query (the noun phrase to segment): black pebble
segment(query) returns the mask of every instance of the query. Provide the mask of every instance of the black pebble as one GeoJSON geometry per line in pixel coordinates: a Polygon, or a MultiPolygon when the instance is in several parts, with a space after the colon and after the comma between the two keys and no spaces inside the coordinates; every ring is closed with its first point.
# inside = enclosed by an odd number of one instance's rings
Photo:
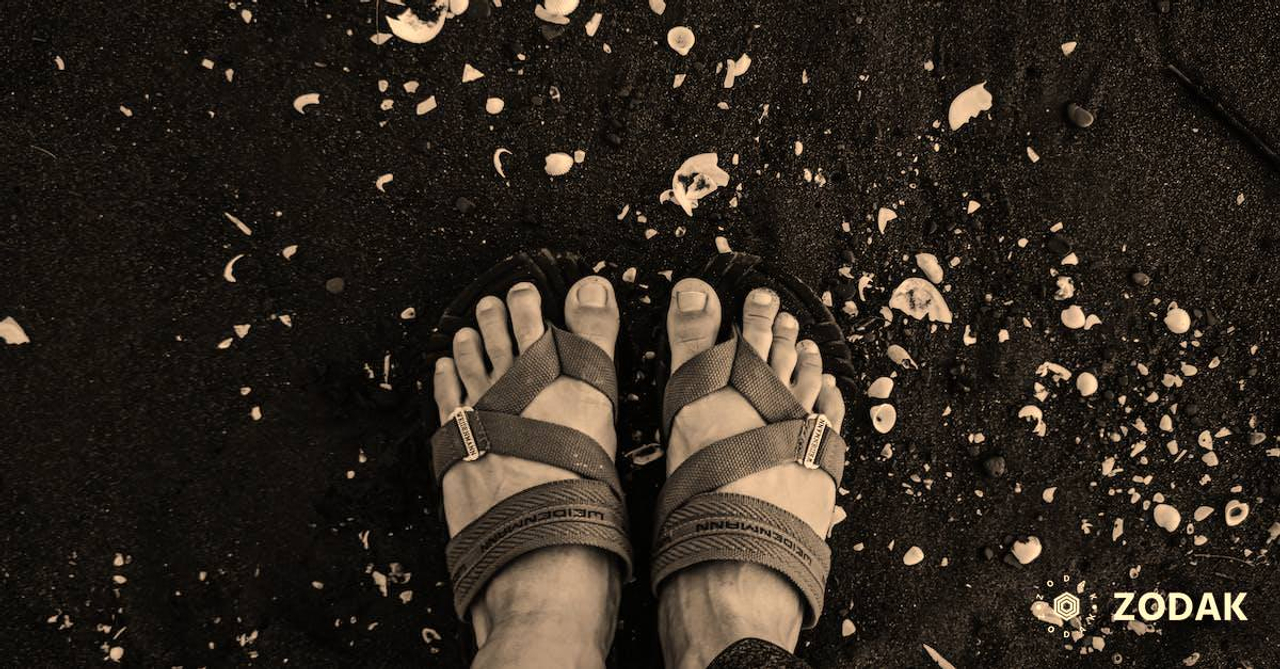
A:
{"type": "Polygon", "coordinates": [[[999,455],[994,455],[987,458],[983,463],[984,470],[989,476],[997,478],[1002,476],[1006,473],[1007,467],[1005,459],[999,455]]]}
{"type": "Polygon", "coordinates": [[[476,206],[474,202],[465,197],[459,197],[455,203],[455,207],[460,213],[467,214],[474,210],[476,206]]]}
{"type": "Polygon", "coordinates": [[[1150,276],[1143,272],[1139,271],[1135,271],[1130,275],[1130,279],[1133,284],[1140,287],[1145,287],[1149,285],[1151,281],[1150,276]]]}
{"type": "Polygon", "coordinates": [[[334,277],[326,281],[325,286],[327,291],[333,294],[340,294],[345,288],[345,280],[341,277],[334,277]]]}

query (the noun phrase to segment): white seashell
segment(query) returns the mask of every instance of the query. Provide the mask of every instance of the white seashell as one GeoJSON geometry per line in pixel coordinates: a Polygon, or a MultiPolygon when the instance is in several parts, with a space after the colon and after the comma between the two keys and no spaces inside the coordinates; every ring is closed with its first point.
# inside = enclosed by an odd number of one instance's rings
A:
{"type": "Polygon", "coordinates": [[[917,546],[912,546],[907,551],[902,558],[904,565],[913,566],[920,563],[924,558],[924,554],[921,548],[917,546]]]}
{"type": "Polygon", "coordinates": [[[544,168],[547,174],[553,176],[560,176],[568,173],[572,168],[574,164],[573,157],[567,153],[557,152],[546,155],[544,168]]]}
{"type": "Polygon", "coordinates": [[[1087,372],[1083,372],[1077,377],[1076,384],[1079,393],[1083,396],[1089,396],[1096,392],[1098,385],[1097,378],[1091,373],[1087,372]]]}
{"type": "Polygon", "coordinates": [[[486,100],[485,108],[487,113],[494,115],[501,113],[505,107],[505,103],[501,98],[491,97],[486,100]]]}
{"type": "Polygon", "coordinates": [[[888,433],[896,425],[896,410],[894,406],[886,403],[873,406],[869,411],[875,430],[882,434],[888,433]]]}
{"type": "Polygon", "coordinates": [[[1250,508],[1248,504],[1237,500],[1232,500],[1227,503],[1225,510],[1225,519],[1228,526],[1235,526],[1240,524],[1247,518],[1250,508]]]}
{"type": "Polygon", "coordinates": [[[425,20],[417,15],[411,8],[407,8],[395,17],[387,16],[386,21],[393,34],[397,37],[411,43],[420,44],[428,42],[435,38],[441,31],[448,15],[449,0],[436,0],[429,9],[431,15],[425,20]]]}
{"type": "Polygon", "coordinates": [[[951,130],[957,130],[970,120],[978,116],[980,112],[991,109],[992,103],[992,95],[986,90],[984,81],[965,90],[954,98],[949,107],[948,120],[951,130]]]}
{"type": "Polygon", "coordinates": [[[320,93],[310,93],[298,96],[293,103],[295,110],[299,113],[305,113],[305,109],[306,107],[320,102],[320,93]]]}
{"type": "Polygon", "coordinates": [[[1042,545],[1037,536],[1029,536],[1024,540],[1016,541],[1012,548],[1012,552],[1020,564],[1026,565],[1036,560],[1040,555],[1042,551],[1042,545]]]}
{"type": "Polygon", "coordinates": [[[1153,514],[1154,519],[1157,525],[1171,533],[1176,531],[1181,522],[1181,516],[1177,509],[1167,504],[1158,504],[1155,508],[1153,514]]]}
{"type": "Polygon", "coordinates": [[[905,280],[895,289],[888,305],[918,320],[927,317],[933,321],[948,324],[952,322],[952,314],[941,294],[933,285],[924,279],[913,277],[905,280]]]}
{"type": "Polygon", "coordinates": [[[944,272],[936,256],[930,253],[917,253],[915,257],[916,264],[931,282],[935,284],[941,283],[944,277],[944,272]]]}
{"type": "Polygon", "coordinates": [[[687,216],[691,216],[699,200],[722,186],[727,186],[729,182],[729,174],[718,167],[718,155],[714,153],[703,153],[688,158],[672,176],[671,199],[681,206],[687,216]]]}
{"type": "Polygon", "coordinates": [[[867,391],[867,395],[872,398],[881,399],[887,399],[892,392],[894,385],[893,379],[889,377],[879,377],[870,385],[867,391]]]}
{"type": "Polygon", "coordinates": [[[0,339],[3,339],[6,345],[20,345],[30,343],[30,339],[21,326],[13,317],[7,317],[0,321],[0,339]]]}
{"type": "Polygon", "coordinates": [[[895,211],[889,208],[881,207],[877,213],[877,225],[880,233],[884,234],[888,222],[889,222],[897,218],[897,215],[895,211]]]}
{"type": "Polygon", "coordinates": [[[236,279],[234,275],[234,266],[237,261],[245,255],[243,254],[238,254],[229,260],[224,267],[223,278],[228,282],[235,283],[236,279]]]}
{"type": "Polygon", "coordinates": [[[682,56],[687,55],[694,45],[696,40],[692,30],[684,26],[677,26],[670,29],[667,34],[667,40],[668,46],[682,56]]]}
{"type": "Polygon", "coordinates": [[[501,147],[494,151],[492,160],[495,171],[499,174],[499,176],[505,179],[506,177],[501,160],[501,156],[505,153],[508,154],[513,153],[509,150],[501,147]]]}
{"type": "Polygon", "coordinates": [[[1173,305],[1164,318],[1164,322],[1170,331],[1176,334],[1182,334],[1187,332],[1190,328],[1190,315],[1184,310],[1173,305]]]}

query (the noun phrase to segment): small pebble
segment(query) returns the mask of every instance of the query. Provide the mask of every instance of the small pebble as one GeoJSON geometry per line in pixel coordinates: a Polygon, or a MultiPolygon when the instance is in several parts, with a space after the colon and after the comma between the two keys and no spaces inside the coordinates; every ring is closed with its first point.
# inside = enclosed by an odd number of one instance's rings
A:
{"type": "Polygon", "coordinates": [[[1068,117],[1072,123],[1081,128],[1086,128],[1092,125],[1095,119],[1094,115],[1090,112],[1077,104],[1073,102],[1068,104],[1066,109],[1068,117]]]}
{"type": "Polygon", "coordinates": [[[475,203],[466,197],[459,197],[455,202],[455,207],[458,212],[465,214],[469,213],[475,209],[476,207],[475,203]]]}
{"type": "Polygon", "coordinates": [[[1136,286],[1141,287],[1145,287],[1149,285],[1151,281],[1151,277],[1147,274],[1141,271],[1135,271],[1131,273],[1130,278],[1131,282],[1136,286]]]}
{"type": "Polygon", "coordinates": [[[1004,457],[1000,455],[992,455],[984,460],[983,465],[985,472],[990,476],[994,478],[1002,477],[1007,472],[1007,463],[1004,457]]]}
{"type": "Polygon", "coordinates": [[[345,280],[341,277],[335,277],[326,281],[325,286],[326,290],[332,294],[340,294],[345,288],[345,280]]]}

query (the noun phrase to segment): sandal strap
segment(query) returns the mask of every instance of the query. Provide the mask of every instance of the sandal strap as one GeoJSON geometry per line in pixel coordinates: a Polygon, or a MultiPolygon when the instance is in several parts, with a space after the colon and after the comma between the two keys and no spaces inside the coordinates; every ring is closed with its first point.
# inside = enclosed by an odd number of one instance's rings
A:
{"type": "Polygon", "coordinates": [[[606,484],[619,500],[624,497],[615,462],[595,440],[576,429],[540,420],[465,407],[461,407],[453,413],[450,421],[437,430],[431,439],[433,466],[437,483],[441,483],[448,470],[459,462],[476,460],[489,453],[510,456],[551,465],[606,484]]]}
{"type": "Polygon", "coordinates": [[[518,416],[545,388],[558,378],[565,376],[585,382],[608,398],[616,415],[618,394],[616,373],[613,361],[599,346],[580,336],[547,323],[544,334],[517,357],[509,370],[498,379],[475,404],[475,408],[518,416]]]}
{"type": "Polygon", "coordinates": [[[449,541],[446,550],[446,560],[453,584],[455,609],[460,618],[466,620],[470,604],[499,570],[520,556],[545,547],[571,545],[594,547],[615,555],[622,560],[624,582],[631,579],[632,560],[625,513],[621,499],[605,483],[584,479],[571,479],[538,485],[504,499],[463,529],[449,541]]]}
{"type": "Polygon", "coordinates": [[[774,569],[794,584],[805,600],[804,628],[810,628],[815,624],[823,608],[825,583],[831,564],[831,549],[803,520],[781,508],[757,498],[733,493],[705,493],[697,496],[673,512],[663,527],[654,548],[652,571],[653,593],[657,595],[661,583],[674,573],[699,563],[722,560],[753,563],[774,569]]]}
{"type": "Polygon", "coordinates": [[[739,392],[769,424],[791,419],[804,419],[808,414],[773,370],[745,340],[736,336],[700,353],[680,366],[671,376],[664,395],[663,410],[663,434],[668,437],[676,416],[686,405],[723,388],[731,387],[739,392]]]}
{"type": "Polygon", "coordinates": [[[789,420],[750,430],[713,443],[697,451],[678,466],[668,478],[657,500],[655,516],[659,533],[664,530],[672,513],[695,497],[756,473],[780,465],[797,463],[812,469],[822,469],[839,488],[848,446],[824,415],[814,414],[803,420],[789,420]]]}

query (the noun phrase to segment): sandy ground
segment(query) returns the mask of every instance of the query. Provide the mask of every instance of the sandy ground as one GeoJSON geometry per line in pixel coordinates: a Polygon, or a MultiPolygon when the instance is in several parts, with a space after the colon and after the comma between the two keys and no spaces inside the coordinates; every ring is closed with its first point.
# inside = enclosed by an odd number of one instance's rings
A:
{"type": "MultiPolygon", "coordinates": [[[[871,430],[866,396],[850,397],[852,452],[826,615],[801,645],[815,666],[934,666],[923,643],[957,667],[1280,666],[1275,549],[1279,471],[1275,245],[1280,173],[1162,71],[1176,61],[1274,141],[1280,138],[1276,4],[1146,3],[672,2],[661,17],[642,4],[585,2],[558,35],[515,0],[489,10],[478,0],[428,44],[371,41],[387,2],[131,3],[18,1],[4,20],[1,77],[0,319],[14,318],[31,343],[0,345],[0,662],[34,667],[99,666],[117,651],[127,666],[457,666],[463,634],[451,613],[436,514],[426,493],[416,357],[439,310],[473,274],[516,249],[549,245],[579,252],[620,282],[630,351],[653,351],[670,269],[679,277],[714,252],[714,239],[788,263],[840,309],[865,383],[894,373],[898,425],[885,436],[871,430]],[[1248,623],[1155,622],[1149,628],[1109,622],[1116,591],[1247,591],[1248,623]],[[949,328],[882,310],[923,251],[942,260],[949,328]],[[685,157],[714,151],[732,182],[703,199],[692,217],[659,198],[685,157]],[[1059,593],[1063,573],[1097,596],[1097,619],[1067,641],[1030,613],[1034,600],[1059,593]],[[982,81],[994,104],[956,131],[946,121],[952,97],[982,81]],[[544,174],[544,155],[582,150],[586,159],[562,177],[544,174]],[[1019,537],[1037,536],[1044,552],[1027,566],[1005,558],[1019,537]],[[668,28],[687,24],[698,41],[685,58],[665,46],[668,28]],[[1089,330],[1065,328],[1059,313],[1073,303],[1102,322],[1089,330]],[[1161,321],[1173,301],[1191,314],[1192,331],[1175,335],[1161,321]],[[1071,100],[1097,115],[1086,130],[1063,119],[1071,100]],[[1156,525],[1153,510],[1163,502],[1181,511],[1173,532],[1156,525]],[[752,66],[725,89],[723,66],[746,53],[752,66]],[[1085,399],[1074,386],[1081,371],[1096,374],[1100,390],[1085,399]],[[1036,373],[1049,360],[1074,374],[1062,383],[1036,373]],[[919,364],[904,370],[885,355],[896,343],[919,364]],[[1027,405],[1042,410],[1045,435],[1017,415],[1027,405]],[[1251,507],[1242,524],[1223,522],[1230,501],[1251,507]],[[1057,301],[1058,275],[1073,277],[1074,297],[1057,301]],[[875,221],[881,207],[897,212],[881,235],[875,221]],[[312,92],[321,97],[300,114],[293,101],[312,92]],[[483,110],[490,96],[506,102],[497,116],[483,110]],[[597,11],[603,15],[593,37],[583,28],[597,11]],[[486,75],[464,84],[465,63],[486,75]],[[503,179],[491,158],[505,147],[503,179]],[[924,560],[903,564],[912,545],[924,560]]],[[[647,582],[629,585],[613,664],[637,668],[659,663],[647,582]]],[[[631,378],[622,451],[652,441],[658,388],[631,378]]],[[[662,467],[622,462],[640,538],[662,467]]]]}

